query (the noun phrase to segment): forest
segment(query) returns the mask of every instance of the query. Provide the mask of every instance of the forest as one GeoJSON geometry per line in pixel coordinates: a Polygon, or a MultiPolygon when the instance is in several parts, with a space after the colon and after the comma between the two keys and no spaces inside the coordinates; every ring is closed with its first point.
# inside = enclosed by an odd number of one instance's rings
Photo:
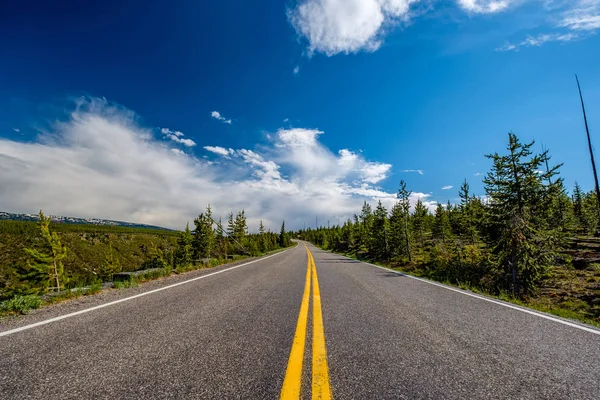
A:
{"type": "Polygon", "coordinates": [[[57,293],[69,297],[71,292],[77,288],[101,288],[103,283],[112,281],[115,274],[138,271],[149,271],[146,275],[135,275],[147,278],[154,278],[218,265],[248,257],[262,255],[291,245],[290,235],[285,231],[285,221],[277,233],[266,230],[261,220],[257,233],[249,233],[245,211],[231,212],[225,225],[214,219],[210,205],[193,222],[193,227],[188,225],[181,231],[126,227],[54,223],[40,211],[40,222],[0,221],[0,303],[0,313],[18,312],[28,304],[41,305],[41,299],[57,293]]]}
{"type": "Polygon", "coordinates": [[[600,242],[598,238],[599,210],[595,191],[585,192],[577,183],[569,195],[560,174],[562,164],[552,165],[549,150],[534,154],[533,143],[522,143],[515,134],[509,132],[506,152],[486,155],[493,165],[483,180],[485,196],[474,196],[466,179],[458,192],[460,203],[439,204],[432,213],[420,199],[411,207],[411,192],[401,180],[396,202],[389,211],[379,202],[374,208],[365,201],[361,211],[341,225],[296,231],[294,235],[329,250],[394,268],[417,275],[522,303],[561,315],[596,323],[600,323],[600,242]]]}

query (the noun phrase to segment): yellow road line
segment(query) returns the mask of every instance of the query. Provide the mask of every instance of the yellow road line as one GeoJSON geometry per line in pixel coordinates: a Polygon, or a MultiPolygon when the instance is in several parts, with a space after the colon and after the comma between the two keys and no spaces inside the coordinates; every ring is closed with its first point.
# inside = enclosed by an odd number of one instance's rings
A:
{"type": "Polygon", "coordinates": [[[298,320],[295,334],[290,354],[280,397],[283,400],[293,399],[295,400],[300,398],[302,377],[302,369],[305,345],[309,303],[311,270],[310,265],[310,254],[307,267],[305,288],[302,299],[298,320]]]}
{"type": "Polygon", "coordinates": [[[307,248],[309,256],[309,263],[312,268],[313,300],[313,322],[312,373],[312,399],[320,399],[327,400],[331,399],[331,392],[329,378],[323,320],[321,306],[321,300],[316,267],[313,256],[307,248]]]}

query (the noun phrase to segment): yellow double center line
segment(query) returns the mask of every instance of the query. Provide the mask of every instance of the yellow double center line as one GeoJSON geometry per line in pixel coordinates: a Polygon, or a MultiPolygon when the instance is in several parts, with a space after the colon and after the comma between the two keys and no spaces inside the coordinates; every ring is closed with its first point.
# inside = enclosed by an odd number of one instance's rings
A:
{"type": "Polygon", "coordinates": [[[313,315],[312,367],[312,399],[331,399],[331,393],[327,360],[319,284],[314,259],[309,249],[305,245],[308,257],[308,261],[305,286],[300,309],[296,330],[280,397],[281,400],[299,399],[301,394],[301,388],[304,352],[305,348],[311,281],[312,274],[313,297],[312,295],[313,315]]]}

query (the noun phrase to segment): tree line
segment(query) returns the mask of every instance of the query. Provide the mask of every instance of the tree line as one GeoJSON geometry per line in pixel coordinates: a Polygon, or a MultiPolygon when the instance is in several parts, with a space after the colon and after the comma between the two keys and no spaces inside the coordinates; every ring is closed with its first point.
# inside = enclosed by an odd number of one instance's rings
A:
{"type": "Polygon", "coordinates": [[[565,264],[570,261],[562,249],[572,236],[595,234],[598,230],[598,205],[594,191],[584,192],[576,182],[570,197],[558,172],[562,164],[552,165],[548,149],[536,154],[533,149],[534,142],[522,143],[515,134],[509,132],[506,152],[485,155],[493,164],[483,181],[486,196],[474,196],[466,179],[459,189],[460,203],[438,204],[432,213],[419,198],[411,208],[411,192],[401,180],[396,201],[390,211],[379,202],[374,209],[365,201],[361,211],[343,224],[328,228],[301,230],[294,234],[324,248],[410,270],[414,269],[426,276],[439,280],[467,284],[493,293],[506,292],[518,297],[534,294],[541,280],[553,265],[565,264]]]}
{"type": "Polygon", "coordinates": [[[12,243],[9,237],[27,238],[27,244],[10,260],[10,264],[0,272],[0,300],[19,295],[38,295],[53,291],[59,291],[86,283],[111,281],[114,274],[124,271],[158,268],[164,269],[167,276],[173,271],[182,272],[206,266],[212,266],[245,256],[258,256],[291,245],[290,235],[286,230],[284,221],[278,234],[266,229],[260,220],[258,233],[249,233],[245,211],[229,214],[226,228],[220,221],[213,220],[210,204],[203,213],[193,220],[193,229],[188,224],[184,230],[176,233],[176,241],[172,232],[140,229],[118,229],[119,227],[102,227],[98,233],[93,226],[82,232],[71,227],[61,234],[62,223],[50,225],[52,219],[40,211],[36,230],[31,230],[33,223],[6,221],[0,231],[0,242],[12,243]],[[102,245],[107,248],[99,260],[81,260],[87,266],[82,269],[65,268],[64,260],[73,251],[79,252],[102,245]],[[134,266],[123,266],[123,257],[139,252],[143,253],[143,262],[134,266]],[[123,243],[137,236],[151,236],[157,240],[145,240],[136,248],[126,247],[123,243]],[[70,240],[72,250],[62,243],[61,235],[80,234],[80,240],[70,240]],[[86,247],[82,242],[91,241],[86,247]],[[53,227],[60,227],[57,233],[53,227]]]}

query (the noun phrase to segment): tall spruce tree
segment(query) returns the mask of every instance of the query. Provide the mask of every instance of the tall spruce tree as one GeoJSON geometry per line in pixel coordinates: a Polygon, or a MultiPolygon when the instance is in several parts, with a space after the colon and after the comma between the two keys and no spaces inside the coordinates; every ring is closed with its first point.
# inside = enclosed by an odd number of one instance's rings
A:
{"type": "Polygon", "coordinates": [[[184,231],[178,233],[177,249],[175,253],[175,261],[176,267],[185,267],[191,264],[193,259],[192,246],[194,238],[190,230],[188,222],[184,231]]]}
{"type": "Polygon", "coordinates": [[[210,258],[211,256],[215,241],[215,233],[213,229],[212,211],[210,205],[208,205],[205,213],[201,213],[194,221],[195,226],[193,244],[193,255],[196,260],[203,258],[210,258]]]}
{"type": "Polygon", "coordinates": [[[372,238],[370,247],[372,256],[379,260],[385,260],[389,258],[388,237],[388,213],[386,209],[382,204],[380,200],[373,214],[372,232],[371,236],[372,238]]]}
{"type": "Polygon", "coordinates": [[[498,258],[498,262],[505,272],[506,282],[516,297],[533,292],[538,281],[550,265],[554,244],[543,224],[545,206],[544,201],[549,198],[548,187],[544,183],[558,168],[554,168],[546,172],[539,171],[544,159],[544,155],[534,155],[531,149],[534,143],[522,144],[514,133],[509,133],[508,155],[500,155],[496,153],[486,156],[493,161],[492,169],[484,180],[486,192],[490,199],[490,208],[495,241],[491,243],[498,258]]]}

